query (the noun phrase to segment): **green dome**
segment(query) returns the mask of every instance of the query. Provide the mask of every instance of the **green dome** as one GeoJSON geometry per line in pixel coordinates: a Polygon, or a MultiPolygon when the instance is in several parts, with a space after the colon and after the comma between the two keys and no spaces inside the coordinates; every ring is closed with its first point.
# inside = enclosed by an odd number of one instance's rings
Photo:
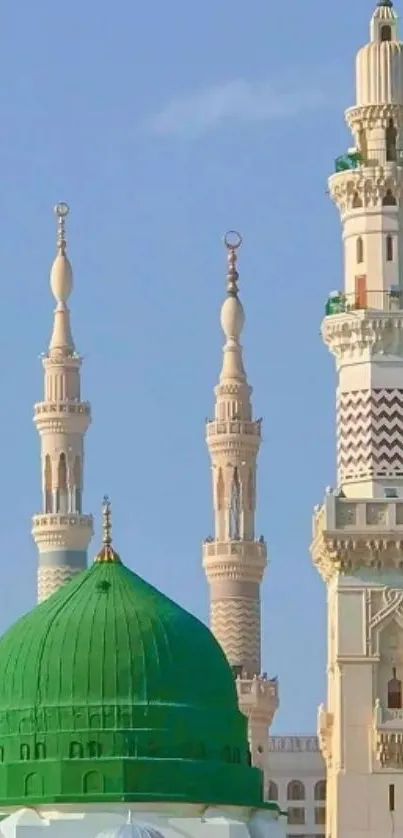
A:
{"type": "Polygon", "coordinates": [[[245,717],[239,710],[233,676],[223,652],[207,627],[124,566],[109,546],[89,570],[79,575],[19,621],[0,639],[0,806],[55,802],[138,801],[181,801],[214,804],[222,803],[262,807],[262,772],[250,766],[245,717]]]}

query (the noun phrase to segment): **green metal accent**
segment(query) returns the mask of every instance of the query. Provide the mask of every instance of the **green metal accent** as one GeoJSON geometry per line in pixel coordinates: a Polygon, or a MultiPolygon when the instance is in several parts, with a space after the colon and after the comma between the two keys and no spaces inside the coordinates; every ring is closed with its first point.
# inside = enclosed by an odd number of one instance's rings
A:
{"type": "Polygon", "coordinates": [[[54,803],[116,801],[169,801],[240,805],[262,809],[262,771],[249,765],[246,717],[239,711],[232,673],[223,651],[206,626],[118,562],[97,562],[20,620],[0,639],[0,807],[54,803]]]}
{"type": "Polygon", "coordinates": [[[363,162],[363,157],[358,151],[353,153],[347,153],[336,158],[335,163],[335,171],[339,172],[358,168],[363,162]]]}

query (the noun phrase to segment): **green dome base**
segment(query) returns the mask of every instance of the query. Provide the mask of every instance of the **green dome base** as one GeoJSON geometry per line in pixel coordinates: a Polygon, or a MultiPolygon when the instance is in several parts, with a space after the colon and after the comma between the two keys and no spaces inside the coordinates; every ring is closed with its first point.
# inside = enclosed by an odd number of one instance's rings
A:
{"type": "Polygon", "coordinates": [[[260,771],[245,766],[237,765],[222,766],[195,760],[129,759],[42,761],[17,763],[0,766],[0,807],[25,806],[40,804],[76,804],[111,802],[177,802],[213,805],[236,805],[254,808],[263,806],[256,792],[261,783],[260,771]]]}
{"type": "Polygon", "coordinates": [[[250,766],[246,717],[239,711],[233,675],[222,650],[207,627],[121,564],[115,554],[108,554],[87,571],[80,574],[18,622],[0,639],[0,807],[58,802],[141,801],[176,801],[256,807],[262,807],[262,772],[250,766]]]}

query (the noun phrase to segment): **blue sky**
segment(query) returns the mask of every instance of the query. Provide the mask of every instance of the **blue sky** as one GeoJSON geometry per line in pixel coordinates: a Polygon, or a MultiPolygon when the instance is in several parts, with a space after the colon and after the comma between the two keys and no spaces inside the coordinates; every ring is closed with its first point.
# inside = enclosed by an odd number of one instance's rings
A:
{"type": "Polygon", "coordinates": [[[147,4],[42,0],[40,4],[15,0],[1,9],[0,266],[2,295],[1,362],[2,399],[1,498],[2,582],[0,630],[35,602],[36,553],[30,537],[30,515],[40,511],[39,446],[32,420],[32,406],[43,394],[39,354],[47,347],[53,315],[47,275],[56,244],[52,205],[60,199],[70,202],[69,251],[76,278],[71,304],[73,331],[78,350],[84,355],[83,396],[92,402],[94,423],[87,436],[85,510],[97,515],[97,535],[90,554],[99,541],[99,509],[104,492],[112,497],[116,546],[126,563],[206,621],[209,595],[201,566],[201,541],[212,529],[209,463],[204,441],[204,418],[213,412],[213,392],[222,359],[219,311],[224,292],[225,256],[220,237],[229,228],[239,229],[245,239],[240,256],[240,287],[247,318],[244,334],[245,363],[254,391],[255,416],[264,416],[264,441],[259,460],[257,529],[267,537],[270,559],[263,590],[264,668],[280,679],[281,701],[273,732],[314,732],[317,705],[324,697],[325,645],[325,591],[309,557],[312,507],[334,480],[334,367],[318,336],[326,295],[342,284],[339,220],[324,190],[336,156],[351,143],[343,121],[343,108],[354,103],[353,66],[355,49],[366,40],[373,1],[334,7],[312,0],[289,0],[285,5],[259,0],[215,0],[209,3],[151,0],[147,4]]]}

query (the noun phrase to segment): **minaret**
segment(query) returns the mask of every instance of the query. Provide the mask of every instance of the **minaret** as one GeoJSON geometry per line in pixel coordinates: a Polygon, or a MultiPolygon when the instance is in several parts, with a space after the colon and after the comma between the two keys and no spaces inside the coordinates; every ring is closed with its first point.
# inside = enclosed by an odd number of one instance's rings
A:
{"type": "Polygon", "coordinates": [[[231,665],[236,679],[240,708],[248,717],[252,763],[265,770],[265,783],[267,792],[268,730],[278,703],[277,682],[269,680],[265,674],[261,676],[261,618],[260,587],[267,562],[267,552],[264,538],[255,539],[256,479],[256,462],[261,440],[261,421],[252,419],[251,388],[248,384],[243,363],[240,335],[244,324],[244,312],[238,293],[237,250],[241,243],[241,237],[232,231],[224,237],[228,255],[227,296],[221,309],[221,324],[226,340],[223,351],[223,362],[219,382],[215,389],[215,418],[206,422],[206,437],[212,464],[212,479],[214,514],[214,538],[206,539],[203,549],[203,564],[210,587],[210,611],[211,629],[222,646],[231,665]]]}
{"type": "Polygon", "coordinates": [[[335,357],[337,370],[337,489],[327,489],[324,504],[314,510],[312,557],[327,586],[327,636],[328,640],[327,705],[319,710],[319,737],[327,768],[327,835],[336,838],[403,836],[402,802],[403,796],[403,318],[403,45],[398,39],[398,19],[391,0],[383,0],[377,7],[370,22],[370,42],[358,52],[356,63],[356,104],[345,113],[355,146],[336,160],[335,173],[329,178],[329,190],[341,216],[344,257],[344,290],[330,293],[322,326],[323,339],[335,357]]]}
{"type": "Polygon", "coordinates": [[[75,574],[85,569],[87,564],[87,549],[93,533],[92,516],[82,514],[84,450],[84,436],[91,420],[90,404],[80,400],[80,375],[81,359],[75,349],[70,327],[70,315],[67,303],[73,284],[72,269],[66,253],[65,219],[69,211],[67,204],[59,203],[55,208],[58,224],[57,254],[52,267],[50,279],[51,289],[56,301],[53,330],[48,351],[43,357],[44,377],[44,399],[34,406],[34,421],[41,440],[42,513],[34,516],[32,534],[39,551],[38,574],[38,601],[46,598],[75,574]]]}

